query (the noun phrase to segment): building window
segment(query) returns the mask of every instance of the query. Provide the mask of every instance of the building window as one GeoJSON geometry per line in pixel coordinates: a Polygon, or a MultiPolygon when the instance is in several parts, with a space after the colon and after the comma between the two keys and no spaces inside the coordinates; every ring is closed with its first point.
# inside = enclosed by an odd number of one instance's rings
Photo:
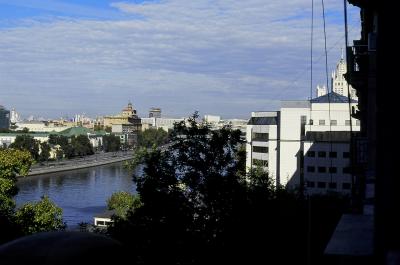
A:
{"type": "Polygon", "coordinates": [[[346,126],[350,126],[350,120],[345,120],[345,124],[346,126]]]}
{"type": "Polygon", "coordinates": [[[329,167],[329,173],[337,173],[337,168],[335,167],[329,167]]]}
{"type": "Polygon", "coordinates": [[[343,158],[350,158],[350,153],[348,152],[343,152],[343,158]]]}
{"type": "Polygon", "coordinates": [[[329,152],[329,157],[332,158],[337,158],[337,152],[329,152]]]}
{"type": "Polygon", "coordinates": [[[307,172],[315,172],[315,167],[313,166],[307,166],[307,172]]]}
{"type": "Polygon", "coordinates": [[[325,188],[326,187],[326,183],[324,182],[318,182],[317,184],[318,188],[325,188]]]}
{"type": "Polygon", "coordinates": [[[325,125],[325,120],[319,120],[319,125],[325,125]]]}
{"type": "Polygon", "coordinates": [[[310,125],[313,125],[313,119],[310,119],[309,122],[310,125]]]}
{"type": "Polygon", "coordinates": [[[253,147],[253,152],[260,153],[268,153],[268,147],[254,146],[253,147]]]}
{"type": "Polygon", "coordinates": [[[360,126],[360,121],[358,120],[356,120],[356,126],[360,126]]]}
{"type": "Polygon", "coordinates": [[[315,151],[308,151],[307,154],[308,157],[315,157],[315,151]]]}
{"type": "Polygon", "coordinates": [[[267,133],[253,133],[252,136],[252,140],[255,141],[268,141],[269,139],[269,134],[267,133]]]}
{"type": "Polygon", "coordinates": [[[330,183],[329,184],[329,189],[337,189],[337,183],[332,182],[330,183]]]}
{"type": "Polygon", "coordinates": [[[343,183],[342,185],[342,189],[345,190],[350,190],[351,188],[351,184],[349,183],[343,183]]]}
{"type": "Polygon", "coordinates": [[[253,159],[253,166],[255,166],[268,167],[268,162],[267,160],[253,159]]]}
{"type": "Polygon", "coordinates": [[[311,181],[307,181],[307,187],[312,188],[316,187],[315,186],[315,182],[311,181]]]}
{"type": "Polygon", "coordinates": [[[337,120],[331,120],[330,125],[333,126],[337,126],[337,120]]]}
{"type": "Polygon", "coordinates": [[[326,157],[326,152],[324,151],[319,151],[318,153],[318,157],[326,157]]]}
{"type": "Polygon", "coordinates": [[[342,174],[350,174],[351,172],[351,168],[349,167],[344,167],[342,172],[344,173],[342,174]]]}
{"type": "Polygon", "coordinates": [[[318,172],[321,173],[325,173],[326,171],[326,167],[318,167],[318,172]]]}

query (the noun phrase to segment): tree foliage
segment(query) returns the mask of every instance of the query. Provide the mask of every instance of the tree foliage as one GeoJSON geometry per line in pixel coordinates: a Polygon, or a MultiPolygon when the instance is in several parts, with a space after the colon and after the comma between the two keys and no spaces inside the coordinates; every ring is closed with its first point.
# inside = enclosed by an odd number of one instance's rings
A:
{"type": "Polygon", "coordinates": [[[27,203],[22,206],[17,210],[15,215],[17,224],[21,227],[22,232],[27,235],[39,232],[63,230],[66,226],[62,219],[62,209],[58,207],[45,195],[39,202],[27,203]]]}
{"type": "Polygon", "coordinates": [[[103,141],[104,151],[107,152],[115,152],[120,150],[121,144],[120,137],[113,135],[104,135],[103,137],[103,141]]]}
{"type": "Polygon", "coordinates": [[[153,146],[154,145],[157,147],[163,144],[165,144],[168,138],[168,133],[161,128],[156,129],[152,128],[151,128],[144,131],[138,133],[138,146],[141,147],[149,148],[153,146]]]}
{"type": "Polygon", "coordinates": [[[133,176],[143,205],[134,211],[128,211],[126,219],[117,219],[109,229],[109,233],[136,251],[137,255],[133,258],[133,262],[144,264],[164,263],[181,264],[221,264],[234,263],[255,264],[262,260],[269,261],[273,264],[306,264],[307,236],[311,236],[313,244],[310,248],[317,249],[321,253],[328,237],[332,232],[343,205],[337,202],[335,209],[332,205],[323,203],[314,206],[313,213],[309,214],[306,201],[280,187],[276,187],[262,167],[257,167],[245,174],[245,154],[239,132],[226,127],[218,131],[211,131],[207,124],[196,123],[196,113],[189,121],[189,127],[183,122],[175,125],[174,131],[171,135],[171,145],[166,151],[144,148],[137,151],[131,166],[143,165],[143,174],[133,176]],[[308,222],[315,223],[312,233],[307,234],[308,222]],[[335,221],[329,223],[327,219],[335,221]]]}
{"type": "Polygon", "coordinates": [[[50,146],[47,142],[44,142],[40,143],[40,148],[39,161],[43,162],[48,160],[50,156],[51,147],[50,146]]]}
{"type": "Polygon", "coordinates": [[[137,209],[142,206],[139,195],[134,195],[128,192],[122,191],[121,192],[117,192],[113,194],[112,195],[107,201],[107,206],[109,210],[115,210],[117,216],[123,218],[125,218],[128,211],[137,209]]]}
{"type": "Polygon", "coordinates": [[[32,136],[26,134],[24,135],[17,135],[14,142],[8,147],[21,150],[28,150],[31,154],[33,158],[37,161],[39,157],[39,141],[35,140],[32,136]]]}
{"type": "Polygon", "coordinates": [[[79,135],[75,137],[72,137],[71,140],[71,144],[74,150],[75,157],[76,156],[83,156],[95,154],[94,153],[93,147],[89,140],[87,136],[83,135],[79,135]]]}
{"type": "Polygon", "coordinates": [[[8,241],[22,235],[40,231],[46,231],[62,229],[62,222],[60,209],[53,204],[47,197],[43,198],[41,202],[34,204],[27,204],[22,208],[15,212],[15,202],[12,198],[19,192],[16,184],[17,180],[17,176],[23,176],[27,175],[31,166],[34,161],[29,151],[25,150],[5,149],[0,149],[0,243],[8,241]]]}

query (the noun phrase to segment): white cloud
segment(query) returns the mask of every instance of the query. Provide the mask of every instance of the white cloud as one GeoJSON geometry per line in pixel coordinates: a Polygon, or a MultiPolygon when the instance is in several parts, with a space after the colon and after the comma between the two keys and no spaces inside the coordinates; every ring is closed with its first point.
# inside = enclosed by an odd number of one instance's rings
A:
{"type": "MultiPolygon", "coordinates": [[[[307,98],[310,85],[307,70],[309,63],[310,10],[309,1],[298,0],[289,2],[257,0],[237,1],[231,0],[209,1],[166,0],[158,2],[147,2],[140,4],[120,2],[111,5],[123,12],[139,15],[142,19],[115,21],[98,21],[78,19],[57,19],[51,22],[34,21],[29,25],[0,30],[0,53],[1,105],[12,105],[25,112],[56,115],[81,111],[91,114],[116,112],[131,98],[143,117],[150,106],[160,106],[168,113],[180,116],[188,114],[196,109],[205,112],[219,113],[224,116],[249,116],[251,110],[268,109],[279,106],[275,103],[281,99],[307,98]]],[[[343,37],[343,26],[335,22],[339,18],[327,17],[334,22],[328,24],[328,48],[343,37]]],[[[319,13],[315,22],[315,57],[319,58],[323,51],[322,26],[319,13]]],[[[314,64],[317,82],[324,82],[323,59],[314,64]]],[[[342,5],[330,0],[326,5],[330,13],[335,14],[342,11],[342,5]]],[[[340,43],[333,48],[330,57],[330,68],[334,67],[335,62],[340,55],[340,43]]]]}

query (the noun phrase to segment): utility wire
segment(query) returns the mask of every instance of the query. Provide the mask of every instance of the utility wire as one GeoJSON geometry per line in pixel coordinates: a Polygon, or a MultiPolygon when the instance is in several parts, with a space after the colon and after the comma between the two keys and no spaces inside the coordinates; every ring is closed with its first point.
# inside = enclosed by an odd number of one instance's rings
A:
{"type": "Polygon", "coordinates": [[[330,183],[332,183],[333,182],[331,168],[333,167],[333,163],[331,155],[333,146],[331,138],[332,136],[332,131],[331,110],[331,104],[330,91],[333,92],[333,88],[329,89],[329,85],[328,64],[328,58],[327,47],[326,26],[325,9],[324,0],[321,0],[322,4],[323,25],[324,33],[324,38],[325,58],[325,63],[326,81],[326,85],[328,92],[327,97],[328,95],[328,106],[329,126],[329,132],[330,152],[329,154],[330,158],[330,166],[329,170],[330,178],[330,183]]]}

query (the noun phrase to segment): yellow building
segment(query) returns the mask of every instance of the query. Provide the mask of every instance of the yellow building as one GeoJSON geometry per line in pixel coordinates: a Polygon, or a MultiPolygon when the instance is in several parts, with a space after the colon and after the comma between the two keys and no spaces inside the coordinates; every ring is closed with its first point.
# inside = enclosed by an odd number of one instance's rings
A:
{"type": "Polygon", "coordinates": [[[137,111],[133,108],[132,103],[129,102],[128,106],[122,110],[123,111],[119,114],[114,116],[105,116],[104,119],[104,128],[108,127],[112,127],[112,125],[130,125],[134,127],[135,127],[134,131],[140,131],[141,129],[141,120],[137,115],[137,111]]]}

